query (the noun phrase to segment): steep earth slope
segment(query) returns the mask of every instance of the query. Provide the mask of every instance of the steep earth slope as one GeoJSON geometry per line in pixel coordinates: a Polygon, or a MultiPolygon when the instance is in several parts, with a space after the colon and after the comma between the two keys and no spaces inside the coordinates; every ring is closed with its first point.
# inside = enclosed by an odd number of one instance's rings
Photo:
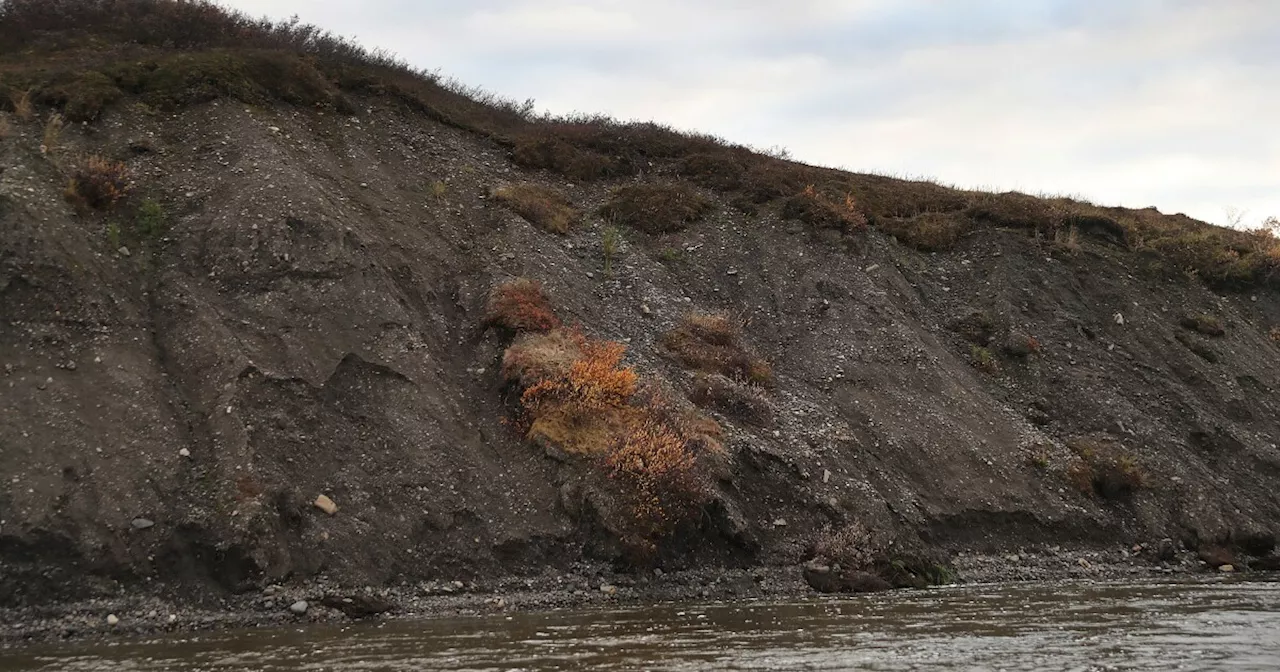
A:
{"type": "MultiPolygon", "coordinates": [[[[923,252],[892,228],[919,215],[871,217],[872,225],[822,226],[791,198],[744,200],[739,189],[688,184],[711,206],[697,220],[657,234],[626,226],[607,270],[601,242],[613,225],[600,211],[620,187],[682,178],[680,154],[613,176],[533,169],[518,144],[437,118],[395,97],[348,89],[339,105],[297,105],[228,93],[170,109],[125,95],[86,123],[68,123],[54,146],[41,147],[54,98],[23,119],[16,99],[6,112],[0,163],[0,605],[109,593],[116,581],[231,590],[320,575],[351,586],[535,570],[588,557],[616,560],[605,531],[573,504],[572,466],[529,444],[512,423],[514,403],[499,374],[506,337],[483,326],[486,296],[495,285],[518,276],[539,281],[561,316],[593,336],[627,343],[627,361],[687,393],[694,382],[663,345],[663,335],[690,313],[727,311],[742,323],[742,338],[773,364],[770,419],[749,421],[717,412],[729,457],[709,505],[664,546],[657,563],[669,567],[791,565],[810,559],[816,539],[854,521],[905,548],[1002,550],[1040,544],[1127,545],[1170,537],[1193,547],[1226,546],[1261,557],[1271,552],[1280,508],[1280,343],[1280,294],[1269,278],[1232,286],[1156,269],[1127,235],[1085,219],[1066,236],[1034,236],[999,215],[1002,199],[865,176],[846,176],[856,200],[869,208],[888,191],[942,193],[965,204],[940,212],[955,235],[939,252],[923,252]],[[136,187],[115,209],[76,208],[63,192],[88,154],[124,161],[136,187]],[[536,227],[493,198],[494,190],[526,182],[554,188],[585,216],[564,236],[536,227]],[[338,504],[333,516],[312,505],[322,493],[338,504]]],[[[840,175],[797,166],[798,175],[840,175]]]]}

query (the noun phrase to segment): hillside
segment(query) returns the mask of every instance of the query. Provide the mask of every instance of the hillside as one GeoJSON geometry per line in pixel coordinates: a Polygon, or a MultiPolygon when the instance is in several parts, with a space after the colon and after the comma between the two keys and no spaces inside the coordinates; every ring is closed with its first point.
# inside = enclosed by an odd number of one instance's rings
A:
{"type": "Polygon", "coordinates": [[[0,5],[0,497],[0,606],[43,604],[146,586],[196,593],[245,591],[278,582],[368,586],[536,573],[590,560],[627,568],[797,567],[811,560],[852,563],[902,585],[942,578],[954,551],[1005,553],[1061,547],[1135,550],[1146,565],[1176,558],[1165,538],[1216,565],[1271,567],[1280,508],[1280,243],[1270,233],[1232,231],[1178,216],[1016,194],[990,194],[806,166],[648,124],[535,118],[518,105],[438,80],[300,25],[269,26],[202,4],[156,0],[10,0],[0,5]],[[314,504],[322,493],[337,506],[331,515],[314,504]]]}

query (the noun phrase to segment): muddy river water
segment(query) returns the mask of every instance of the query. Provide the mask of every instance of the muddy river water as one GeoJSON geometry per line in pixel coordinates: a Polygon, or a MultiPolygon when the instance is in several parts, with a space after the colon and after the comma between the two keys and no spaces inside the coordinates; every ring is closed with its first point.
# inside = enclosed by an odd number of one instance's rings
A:
{"type": "Polygon", "coordinates": [[[163,636],[149,639],[57,645],[0,652],[0,672],[39,671],[348,671],[739,670],[1280,670],[1280,580],[1217,579],[1158,582],[1056,583],[960,586],[859,597],[706,604],[680,604],[611,609],[590,609],[340,626],[315,626],[163,636]]]}

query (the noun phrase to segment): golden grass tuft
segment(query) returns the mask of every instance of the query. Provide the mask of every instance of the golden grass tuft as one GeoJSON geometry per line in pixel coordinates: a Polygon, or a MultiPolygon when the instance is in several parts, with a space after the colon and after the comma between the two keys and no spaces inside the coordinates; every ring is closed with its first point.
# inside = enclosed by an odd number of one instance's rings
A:
{"type": "Polygon", "coordinates": [[[33,119],[35,114],[34,104],[32,98],[32,89],[27,89],[23,91],[11,93],[10,100],[13,110],[14,115],[21,121],[25,122],[33,119]]]}
{"type": "Polygon", "coordinates": [[[48,155],[54,153],[58,146],[62,131],[64,127],[64,120],[61,114],[53,113],[46,122],[42,135],[41,153],[48,155]]]}
{"type": "Polygon", "coordinates": [[[580,214],[565,196],[552,188],[542,185],[529,183],[502,187],[494,191],[494,198],[517,214],[542,230],[559,234],[567,234],[579,219],[580,214]]]}

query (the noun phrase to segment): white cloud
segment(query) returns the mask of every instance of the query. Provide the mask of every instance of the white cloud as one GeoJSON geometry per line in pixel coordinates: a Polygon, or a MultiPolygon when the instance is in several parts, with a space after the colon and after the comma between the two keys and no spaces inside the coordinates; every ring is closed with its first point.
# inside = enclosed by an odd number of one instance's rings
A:
{"type": "Polygon", "coordinates": [[[1130,0],[1029,0],[1025,2],[905,0],[682,1],[490,0],[462,3],[367,0],[357,5],[335,0],[234,0],[230,6],[280,17],[292,15],[400,54],[415,65],[435,69],[517,99],[532,97],[551,112],[606,112],[621,118],[659,121],[758,146],[786,145],[799,160],[863,170],[930,176],[963,186],[1078,194],[1102,203],[1158,207],[1220,222],[1229,206],[1249,211],[1252,223],[1280,211],[1280,40],[1274,40],[1280,5],[1269,0],[1130,0]]]}

